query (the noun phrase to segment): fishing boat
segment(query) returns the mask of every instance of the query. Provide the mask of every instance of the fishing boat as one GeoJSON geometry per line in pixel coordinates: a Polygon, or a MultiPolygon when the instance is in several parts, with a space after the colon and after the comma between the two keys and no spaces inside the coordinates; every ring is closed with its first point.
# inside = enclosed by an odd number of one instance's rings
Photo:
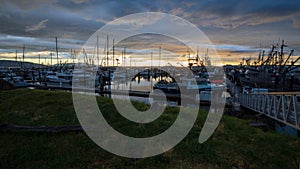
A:
{"type": "Polygon", "coordinates": [[[265,57],[265,50],[259,52],[258,60],[254,60],[251,64],[251,59],[242,59],[247,63],[241,70],[239,80],[243,86],[248,85],[252,87],[256,87],[271,88],[284,91],[293,90],[293,88],[299,86],[295,80],[295,76],[293,72],[300,66],[295,64],[299,61],[300,57],[299,57],[293,61],[291,60],[294,50],[290,50],[287,58],[285,55],[287,46],[284,42],[283,39],[281,45],[277,44],[272,46],[269,52],[265,57]]]}

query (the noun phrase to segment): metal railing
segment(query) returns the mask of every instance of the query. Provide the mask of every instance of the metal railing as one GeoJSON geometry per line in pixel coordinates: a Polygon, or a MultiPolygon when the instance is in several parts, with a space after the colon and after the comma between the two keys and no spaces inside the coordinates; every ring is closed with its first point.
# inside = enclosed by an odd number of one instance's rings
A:
{"type": "Polygon", "coordinates": [[[265,115],[273,119],[283,123],[292,127],[298,130],[300,130],[300,112],[299,105],[300,92],[272,92],[270,93],[261,93],[243,94],[239,94],[239,99],[240,105],[247,108],[257,112],[265,115]]]}

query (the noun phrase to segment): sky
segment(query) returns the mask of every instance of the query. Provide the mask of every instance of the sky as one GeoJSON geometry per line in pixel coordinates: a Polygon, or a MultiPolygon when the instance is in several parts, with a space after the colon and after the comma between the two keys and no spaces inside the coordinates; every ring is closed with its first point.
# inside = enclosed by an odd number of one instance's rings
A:
{"type": "MultiPolygon", "coordinates": [[[[295,49],[293,58],[299,56],[300,46],[300,0],[228,0],[224,1],[218,0],[194,0],[190,1],[168,0],[134,0],[130,1],[98,0],[50,0],[46,1],[34,0],[27,1],[21,0],[0,0],[0,59],[6,59],[15,60],[15,51],[18,51],[18,57],[21,57],[22,49],[25,44],[26,60],[29,61],[38,62],[38,55],[40,55],[43,61],[49,64],[49,59],[50,53],[55,53],[55,37],[58,37],[59,57],[69,62],[71,61],[70,51],[79,52],[88,39],[99,29],[103,26],[121,17],[132,14],[143,12],[160,12],[175,15],[184,19],[195,25],[207,36],[215,47],[221,59],[223,64],[234,64],[239,63],[242,58],[257,58],[260,48],[267,50],[272,44],[284,39],[288,46],[286,50],[295,49]]],[[[177,53],[173,60],[183,62],[182,56],[187,55],[187,50],[183,48],[182,52],[177,53]]],[[[205,47],[199,47],[199,55],[203,55],[206,51],[205,47]]],[[[128,49],[133,41],[128,40],[128,49]]],[[[174,48],[180,48],[174,44],[170,46],[174,48]]],[[[102,54],[105,46],[100,46],[102,54]]],[[[147,22],[151,22],[152,18],[148,18],[147,22]]],[[[126,47],[124,42],[121,48],[126,47]]],[[[141,59],[138,55],[132,56],[141,59]]],[[[121,51],[116,53],[121,56],[121,51]]],[[[166,60],[170,59],[168,56],[166,60]]]]}

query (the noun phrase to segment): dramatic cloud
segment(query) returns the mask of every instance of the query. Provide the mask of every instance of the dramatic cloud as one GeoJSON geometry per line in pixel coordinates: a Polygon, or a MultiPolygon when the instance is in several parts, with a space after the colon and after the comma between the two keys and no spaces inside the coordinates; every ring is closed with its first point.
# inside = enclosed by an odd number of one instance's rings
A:
{"type": "MultiPolygon", "coordinates": [[[[53,48],[53,40],[56,35],[61,41],[68,40],[77,47],[82,44],[97,30],[107,23],[113,20],[126,15],[142,12],[162,12],[172,14],[183,18],[193,23],[205,33],[223,54],[227,58],[232,58],[236,55],[250,55],[252,48],[254,51],[261,45],[267,47],[280,38],[285,39],[289,47],[295,49],[296,55],[300,50],[300,43],[299,39],[300,29],[300,0],[253,0],[249,1],[231,0],[224,1],[218,0],[209,0],[205,1],[193,0],[164,0],[166,1],[156,0],[151,1],[145,0],[121,1],[117,0],[50,0],[46,1],[34,0],[30,1],[16,0],[0,0],[0,37],[8,38],[0,41],[0,49],[4,49],[15,48],[23,45],[24,43],[36,48],[36,50],[53,48]],[[20,39],[22,40],[10,37],[24,37],[20,39]],[[36,39],[30,42],[30,38],[36,39]]],[[[143,18],[138,21],[127,21],[130,22],[154,22],[156,18],[143,18]]]]}
{"type": "Polygon", "coordinates": [[[285,1],[281,0],[277,1],[268,0],[264,1],[257,0],[247,1],[230,0],[222,3],[222,2],[215,0],[210,1],[202,1],[187,7],[182,6],[174,8],[170,11],[173,14],[181,16],[191,20],[197,24],[208,27],[213,27],[225,29],[235,29],[241,26],[245,25],[252,26],[277,22],[288,20],[292,21],[295,16],[299,15],[300,7],[300,1],[285,1]]]}
{"type": "Polygon", "coordinates": [[[48,19],[46,19],[41,21],[38,23],[38,24],[30,26],[27,26],[25,30],[27,32],[40,30],[44,28],[46,28],[46,22],[48,22],[48,19]]]}

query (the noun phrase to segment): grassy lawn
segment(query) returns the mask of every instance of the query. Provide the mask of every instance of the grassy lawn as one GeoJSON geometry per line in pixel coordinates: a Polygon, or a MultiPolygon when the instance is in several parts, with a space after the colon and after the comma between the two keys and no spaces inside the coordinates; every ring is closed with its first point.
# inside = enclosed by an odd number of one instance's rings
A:
{"type": "MultiPolygon", "coordinates": [[[[107,152],[99,147],[83,132],[51,133],[46,133],[0,130],[0,168],[60,168],[64,169],[69,168],[177,168],[212,168],[245,169],[257,168],[272,169],[278,168],[283,169],[295,169],[299,167],[300,159],[300,139],[293,137],[278,134],[273,131],[269,131],[265,132],[256,128],[249,127],[249,121],[242,120],[224,115],[218,128],[211,138],[206,142],[202,144],[198,144],[198,138],[207,114],[205,111],[200,111],[197,120],[189,134],[183,141],[171,150],[160,155],[148,158],[140,159],[133,159],[120,157],[107,152]]],[[[52,91],[44,91],[21,89],[0,92],[0,123],[5,123],[21,125],[40,126],[73,125],[79,125],[72,103],[72,96],[70,92],[52,91]]],[[[127,120],[117,113],[110,98],[97,97],[100,109],[109,123],[119,131],[130,136],[141,137],[153,136],[167,129],[173,123],[177,116],[178,112],[177,108],[167,108],[163,115],[153,122],[148,124],[140,125],[127,120]]],[[[136,108],[143,110],[147,109],[147,106],[141,103],[134,103],[136,108]]]]}

